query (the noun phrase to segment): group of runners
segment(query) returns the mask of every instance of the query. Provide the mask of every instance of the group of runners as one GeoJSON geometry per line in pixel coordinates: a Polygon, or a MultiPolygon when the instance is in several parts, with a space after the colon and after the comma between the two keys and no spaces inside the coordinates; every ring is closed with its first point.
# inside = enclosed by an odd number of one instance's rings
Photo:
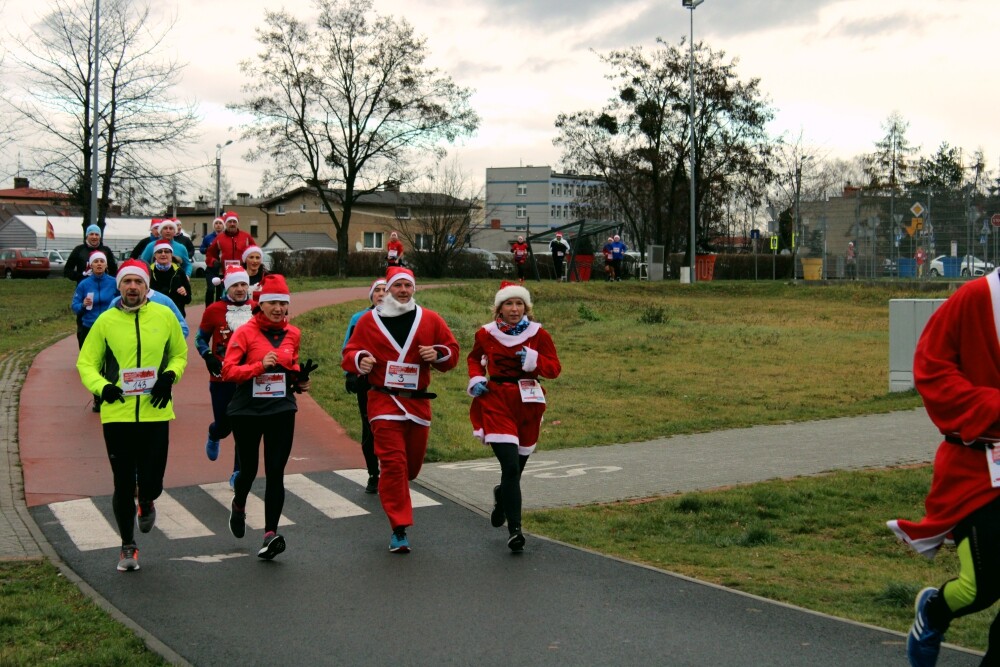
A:
{"type": "MultiPolygon", "coordinates": [[[[117,569],[124,572],[139,570],[135,523],[143,534],[153,528],[167,460],[174,387],[186,371],[188,349],[179,309],[152,288],[159,242],[151,240],[153,263],[129,258],[111,277],[105,252],[94,248],[73,300],[81,310],[77,367],[84,386],[95,396],[114,480],[112,505],[122,542],[117,569]]],[[[254,289],[248,270],[247,251],[226,228],[230,221],[226,219],[208,249],[219,255],[221,295],[206,308],[194,340],[206,366],[213,416],[204,448],[210,461],[220,456],[220,441],[232,434],[234,442],[229,529],[237,539],[246,536],[246,503],[257,472],[262,442],[264,467],[264,532],[258,557],[270,560],[285,550],[285,537],[277,532],[284,499],[284,471],[293,446],[297,394],[308,391],[316,363],[299,360],[300,330],[288,322],[291,294],[283,275],[266,273],[254,289]]],[[[416,280],[412,270],[395,262],[369,289],[370,306],[350,319],[341,352],[348,391],[356,394],[363,428],[362,447],[369,474],[366,492],[378,494],[391,529],[389,551],[407,554],[411,548],[407,531],[414,523],[408,483],[419,475],[426,452],[431,420],[431,370],[447,372],[459,364],[459,345],[443,318],[415,302],[416,280]]],[[[474,436],[491,448],[500,465],[500,482],[493,490],[492,526],[508,528],[507,546],[513,553],[523,551],[520,476],[537,443],[546,395],[538,379],[558,377],[561,367],[551,337],[533,318],[531,295],[523,285],[503,282],[492,303],[492,319],[475,333],[475,344],[466,359],[469,377],[470,419],[474,436]]]]}

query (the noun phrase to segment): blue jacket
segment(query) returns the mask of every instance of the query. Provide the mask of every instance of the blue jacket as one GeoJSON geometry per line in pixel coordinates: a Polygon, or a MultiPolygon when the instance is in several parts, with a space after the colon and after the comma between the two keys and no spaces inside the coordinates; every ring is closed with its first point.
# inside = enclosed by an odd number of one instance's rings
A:
{"type": "MultiPolygon", "coordinates": [[[[193,265],[186,248],[182,244],[175,240],[171,240],[173,255],[174,260],[179,261],[186,275],[189,277],[193,274],[193,265]]],[[[150,265],[153,261],[153,254],[156,243],[150,243],[142,252],[140,259],[145,263],[150,265]]]]}
{"type": "Polygon", "coordinates": [[[198,249],[204,254],[217,236],[217,233],[214,231],[205,236],[198,249]]]}
{"type": "Polygon", "coordinates": [[[104,273],[100,277],[93,275],[87,276],[77,284],[72,301],[71,307],[74,313],[81,316],[81,324],[88,329],[92,327],[98,316],[112,306],[112,302],[119,294],[114,277],[104,273]],[[87,293],[93,293],[93,304],[90,310],[86,309],[83,303],[87,293]]]}

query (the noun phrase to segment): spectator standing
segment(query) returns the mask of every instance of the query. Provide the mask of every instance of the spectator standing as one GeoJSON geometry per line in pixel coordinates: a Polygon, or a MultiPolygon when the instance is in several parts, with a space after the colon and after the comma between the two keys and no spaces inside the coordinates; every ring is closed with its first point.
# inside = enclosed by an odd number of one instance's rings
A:
{"type": "Polygon", "coordinates": [[[926,253],[922,247],[923,246],[918,246],[915,255],[915,260],[917,268],[917,277],[922,279],[924,265],[926,261],[926,253]]]}
{"type": "MultiPolygon", "coordinates": [[[[374,449],[374,439],[368,417],[367,407],[369,386],[367,376],[345,371],[345,388],[347,392],[356,394],[362,429],[361,446],[366,465],[368,476],[365,492],[373,494],[378,492],[379,474],[378,458],[374,449]]],[[[383,277],[373,282],[369,292],[370,307],[354,314],[349,322],[342,347],[342,355],[358,322],[362,316],[381,305],[386,291],[386,281],[383,277]]]]}
{"type": "Polygon", "coordinates": [[[195,248],[191,237],[184,231],[182,221],[178,218],[172,218],[171,220],[176,226],[177,232],[174,238],[174,240],[183,245],[188,254],[189,258],[194,259],[195,248]]]}
{"type": "MultiPolygon", "coordinates": [[[[81,348],[91,328],[99,315],[112,306],[112,302],[118,293],[114,278],[107,273],[107,260],[104,252],[96,250],[91,253],[88,262],[91,274],[77,284],[70,307],[77,316],[77,333],[78,347],[81,348]]],[[[93,412],[99,412],[101,399],[99,394],[94,394],[93,412]]]]}
{"type": "Polygon", "coordinates": [[[387,247],[387,253],[386,258],[388,267],[397,266],[403,266],[403,261],[404,249],[403,245],[399,240],[396,232],[391,232],[387,247]]]}
{"type": "Polygon", "coordinates": [[[857,278],[857,274],[856,251],[854,242],[852,241],[848,243],[845,257],[847,277],[852,280],[857,278]]]}
{"type": "Polygon", "coordinates": [[[185,307],[192,299],[190,282],[178,263],[173,258],[173,245],[162,238],[152,248],[153,262],[150,266],[150,288],[169,297],[183,316],[186,316],[185,307]]]}
{"type": "Polygon", "coordinates": [[[501,483],[493,488],[494,506],[491,516],[491,525],[500,527],[507,523],[509,535],[507,545],[514,553],[523,550],[525,542],[521,526],[521,499],[520,478],[529,457],[536,449],[542,419],[546,406],[546,393],[538,378],[554,379],[560,375],[561,367],[551,336],[533,319],[531,294],[522,286],[504,282],[494,298],[493,320],[476,331],[474,345],[467,358],[469,377],[468,392],[473,398],[469,413],[474,435],[492,449],[501,467],[501,483]]]}
{"type": "Polygon", "coordinates": [[[229,523],[233,537],[241,538],[245,535],[246,501],[257,473],[260,445],[263,439],[265,474],[265,514],[263,543],[256,555],[269,561],[286,549],[285,539],[277,531],[285,495],[283,476],[292,447],[297,406],[294,393],[309,390],[309,374],[317,367],[309,361],[301,367],[298,362],[300,330],[287,322],[290,293],[283,275],[271,274],[264,279],[258,304],[250,321],[238,328],[230,339],[222,370],[222,380],[238,384],[227,410],[240,460],[240,469],[236,476],[229,523]]]}
{"type": "Polygon", "coordinates": [[[234,211],[228,211],[223,216],[225,227],[223,233],[217,235],[206,251],[206,262],[211,258],[217,265],[220,274],[224,272],[226,266],[233,265],[241,265],[244,251],[250,247],[256,245],[252,236],[239,228],[239,217],[234,211]]]}
{"type": "MultiPolygon", "coordinates": [[[[206,265],[205,274],[206,283],[205,302],[206,307],[215,301],[221,298],[223,290],[221,283],[222,272],[220,269],[218,259],[213,258],[210,260],[206,254],[205,261],[206,265]],[[220,277],[220,282],[214,282],[213,278],[220,277]]],[[[220,216],[213,220],[213,231],[204,236],[199,248],[200,252],[205,255],[207,250],[218,234],[222,233],[226,225],[220,216]]]]}
{"type": "Polygon", "coordinates": [[[454,336],[440,315],[418,305],[413,298],[416,288],[413,272],[404,267],[390,267],[386,277],[387,292],[379,308],[362,315],[343,352],[342,366],[345,371],[366,376],[369,384],[368,413],[380,466],[379,497],[392,529],[389,550],[395,553],[409,553],[410,547],[406,529],[414,524],[408,482],[418,476],[426,451],[431,421],[431,400],[436,395],[428,392],[431,368],[444,372],[456,367],[459,348],[454,336]]]}
{"type": "Polygon", "coordinates": [[[169,442],[169,421],[173,419],[172,386],[181,378],[187,362],[187,347],[177,320],[167,308],[148,301],[149,277],[147,265],[134,260],[123,262],[116,277],[122,300],[97,318],[81,349],[77,364],[82,383],[89,391],[102,396],[101,417],[104,437],[114,479],[113,508],[122,543],[117,569],[123,572],[139,570],[138,550],[134,537],[137,496],[139,531],[148,534],[154,525],[156,516],[154,502],[162,492],[169,442]]]}
{"type": "Polygon", "coordinates": [[[550,242],[549,247],[553,262],[555,278],[557,280],[565,281],[564,266],[566,255],[569,250],[569,244],[564,240],[561,232],[557,232],[554,239],[550,242]]]}
{"type": "Polygon", "coordinates": [[[89,259],[94,251],[100,251],[106,260],[106,273],[114,276],[117,271],[117,264],[113,251],[102,243],[102,233],[100,227],[92,224],[87,227],[85,233],[85,241],[72,250],[64,267],[64,276],[79,283],[90,273],[89,259]]]}
{"type": "Polygon", "coordinates": [[[525,276],[526,265],[529,253],[529,248],[523,236],[518,236],[516,241],[511,248],[513,258],[519,282],[523,284],[525,276]]]}
{"type": "MultiPolygon", "coordinates": [[[[196,347],[209,372],[209,386],[214,420],[208,427],[208,437],[206,443],[206,454],[211,462],[218,458],[221,440],[232,433],[232,425],[227,409],[238,384],[222,380],[222,367],[229,341],[233,334],[252,318],[255,304],[251,299],[247,273],[242,267],[229,266],[222,282],[224,289],[223,297],[205,309],[195,340],[196,347]]],[[[235,479],[239,469],[239,454],[234,445],[234,458],[233,471],[230,477],[230,488],[234,487],[235,479]]]]}

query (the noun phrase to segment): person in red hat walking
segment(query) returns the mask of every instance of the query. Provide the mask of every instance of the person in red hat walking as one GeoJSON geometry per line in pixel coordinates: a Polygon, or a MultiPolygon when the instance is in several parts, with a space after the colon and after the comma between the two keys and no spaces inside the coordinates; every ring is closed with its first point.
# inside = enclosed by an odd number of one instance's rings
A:
{"type": "Polygon", "coordinates": [[[474,398],[469,411],[473,434],[492,449],[501,466],[501,481],[493,488],[494,502],[490,523],[496,528],[507,523],[509,535],[507,545],[513,552],[523,551],[525,540],[521,526],[521,495],[520,478],[529,457],[535,450],[546,405],[546,394],[538,378],[554,379],[560,375],[561,367],[552,338],[533,317],[531,294],[522,286],[504,281],[494,299],[493,320],[476,331],[474,345],[467,358],[469,377],[467,393],[474,398]]]}
{"type": "MultiPolygon", "coordinates": [[[[231,421],[226,411],[236,389],[237,385],[222,379],[222,367],[229,341],[233,334],[253,317],[252,310],[256,303],[250,298],[249,277],[243,267],[229,266],[226,271],[224,279],[215,278],[224,288],[223,296],[205,309],[195,340],[197,350],[205,361],[209,374],[209,387],[213,412],[213,421],[208,427],[208,437],[206,443],[206,454],[210,461],[215,461],[219,456],[220,440],[232,433],[231,421]]],[[[230,477],[230,487],[234,486],[236,474],[239,470],[239,456],[237,450],[234,455],[233,473],[230,477]]]]}
{"type": "Polygon", "coordinates": [[[350,373],[366,376],[369,386],[367,412],[374,437],[374,445],[380,468],[378,492],[391,527],[390,552],[409,553],[410,547],[406,529],[414,524],[408,482],[418,476],[426,452],[432,413],[430,400],[437,395],[428,392],[432,369],[445,372],[457,366],[459,346],[448,326],[438,314],[418,305],[413,298],[416,287],[413,272],[404,267],[390,267],[386,276],[387,293],[379,307],[361,316],[343,351],[342,369],[350,373]]]}
{"type": "Polygon", "coordinates": [[[169,441],[169,421],[175,417],[172,405],[172,386],[181,379],[187,363],[187,346],[179,323],[169,308],[147,300],[150,279],[147,265],[136,259],[122,262],[116,278],[121,300],[97,318],[80,351],[77,368],[84,386],[102,399],[100,411],[104,437],[114,479],[113,509],[122,542],[117,570],[125,572],[139,569],[138,550],[134,537],[136,518],[136,494],[138,498],[138,524],[141,533],[151,532],[156,516],[154,502],[162,493],[169,441]]]}
{"type": "Polygon", "coordinates": [[[297,406],[294,394],[309,391],[310,373],[318,367],[310,360],[299,366],[300,329],[288,323],[290,292],[283,275],[270,273],[265,278],[251,320],[237,329],[227,348],[222,369],[222,380],[238,384],[227,409],[240,461],[240,469],[236,476],[229,525],[234,537],[241,538],[245,535],[246,501],[257,473],[260,444],[263,438],[265,474],[265,514],[263,543],[256,555],[268,561],[286,550],[285,538],[277,532],[285,494],[283,476],[292,446],[297,406]]]}

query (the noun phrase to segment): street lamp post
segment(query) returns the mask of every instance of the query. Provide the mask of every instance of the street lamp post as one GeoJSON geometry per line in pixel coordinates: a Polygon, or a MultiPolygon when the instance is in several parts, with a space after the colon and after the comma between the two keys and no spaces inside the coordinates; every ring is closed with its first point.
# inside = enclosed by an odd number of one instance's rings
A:
{"type": "Polygon", "coordinates": [[[693,26],[693,18],[694,10],[705,0],[682,0],[682,5],[690,10],[690,150],[690,282],[695,284],[696,278],[696,172],[695,113],[694,39],[693,26]]]}
{"type": "Polygon", "coordinates": [[[221,155],[224,148],[234,142],[231,138],[223,144],[217,144],[216,149],[216,157],[215,161],[216,175],[215,209],[214,214],[217,219],[221,213],[221,155]]]}
{"type": "Polygon", "coordinates": [[[793,253],[792,257],[793,265],[793,284],[797,279],[797,261],[799,257],[799,248],[802,243],[802,236],[800,206],[802,163],[809,159],[811,156],[805,156],[797,160],[795,171],[794,196],[794,204],[795,212],[794,217],[793,240],[793,253]]]}

